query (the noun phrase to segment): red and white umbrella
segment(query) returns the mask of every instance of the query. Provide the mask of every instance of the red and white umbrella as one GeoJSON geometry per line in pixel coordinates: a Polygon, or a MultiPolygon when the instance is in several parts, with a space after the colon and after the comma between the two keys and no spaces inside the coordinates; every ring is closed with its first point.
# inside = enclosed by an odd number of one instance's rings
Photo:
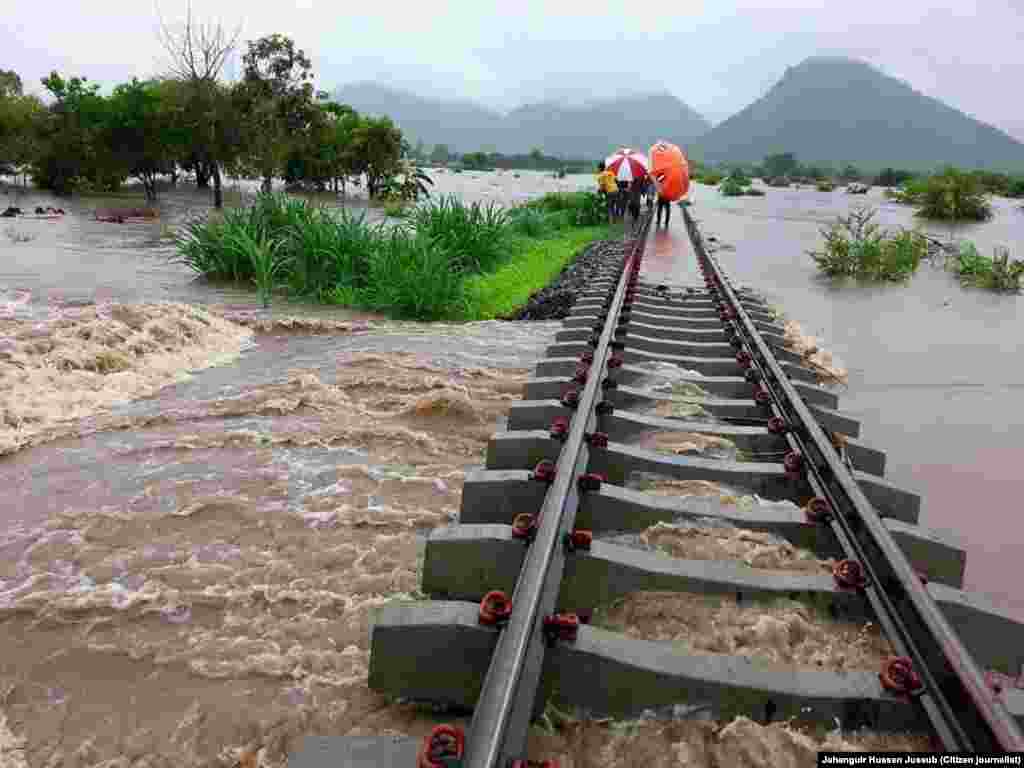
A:
{"type": "Polygon", "coordinates": [[[605,162],[605,168],[615,173],[618,181],[631,181],[645,177],[648,173],[648,160],[645,154],[624,147],[608,157],[605,162]]]}

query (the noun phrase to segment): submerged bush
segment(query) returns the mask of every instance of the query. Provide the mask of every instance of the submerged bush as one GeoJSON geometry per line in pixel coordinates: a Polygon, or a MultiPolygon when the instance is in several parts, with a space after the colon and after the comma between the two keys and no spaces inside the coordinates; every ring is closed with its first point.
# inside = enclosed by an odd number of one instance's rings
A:
{"type": "Polygon", "coordinates": [[[896,281],[906,279],[916,271],[921,261],[927,255],[927,242],[923,236],[913,231],[903,230],[891,235],[872,221],[877,212],[866,208],[853,210],[848,217],[838,217],[836,222],[821,232],[825,240],[823,251],[809,251],[820,271],[831,277],[850,276],[867,279],[896,281]]]}
{"type": "Polygon", "coordinates": [[[1024,276],[1024,261],[1010,260],[1008,248],[996,248],[993,259],[979,254],[973,243],[962,243],[958,253],[948,258],[946,264],[960,279],[964,284],[996,291],[1016,292],[1021,289],[1021,281],[1024,276]]]}
{"type": "Polygon", "coordinates": [[[743,186],[734,179],[730,178],[721,183],[719,187],[719,191],[724,196],[733,197],[745,195],[743,186]]]}
{"type": "Polygon", "coordinates": [[[601,225],[607,221],[607,208],[603,197],[595,191],[581,191],[572,193],[556,192],[548,193],[537,199],[529,202],[523,207],[544,212],[550,214],[556,213],[567,214],[562,220],[567,221],[573,226],[587,227],[601,225]]]}
{"type": "Polygon", "coordinates": [[[948,168],[941,173],[930,177],[914,190],[913,200],[919,208],[916,215],[929,219],[985,221],[992,216],[992,209],[986,192],[980,179],[975,175],[961,172],[953,168],[948,168]]]}

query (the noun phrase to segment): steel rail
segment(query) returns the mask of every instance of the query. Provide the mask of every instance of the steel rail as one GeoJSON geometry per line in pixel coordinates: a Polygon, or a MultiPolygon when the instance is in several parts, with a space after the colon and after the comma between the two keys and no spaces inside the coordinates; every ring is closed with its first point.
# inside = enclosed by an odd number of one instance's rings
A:
{"type": "Polygon", "coordinates": [[[506,768],[510,760],[525,757],[527,732],[536,701],[544,655],[543,618],[553,612],[563,575],[565,560],[562,540],[572,531],[578,502],[578,479],[586,470],[590,455],[584,435],[596,429],[595,408],[606,371],[606,360],[624,300],[631,270],[642,254],[651,218],[647,212],[632,250],[623,261],[621,275],[596,346],[586,383],[556,464],[555,475],[540,511],[538,529],[525,557],[512,598],[512,613],[498,640],[466,738],[463,765],[467,768],[506,768]]]}
{"type": "Polygon", "coordinates": [[[719,289],[736,320],[725,319],[726,327],[734,327],[751,357],[756,376],[768,391],[772,410],[788,424],[787,439],[802,458],[802,470],[813,493],[824,498],[828,506],[823,522],[829,523],[848,557],[859,563],[867,579],[863,589],[883,630],[899,655],[908,657],[923,685],[913,694],[931,725],[936,737],[947,751],[984,752],[1021,751],[1024,747],[1024,738],[1018,725],[990,690],[979,668],[924,586],[857,483],[848,467],[814,418],[758,332],[716,260],[708,254],[692,216],[684,209],[684,217],[695,252],[712,277],[712,293],[719,289]]]}

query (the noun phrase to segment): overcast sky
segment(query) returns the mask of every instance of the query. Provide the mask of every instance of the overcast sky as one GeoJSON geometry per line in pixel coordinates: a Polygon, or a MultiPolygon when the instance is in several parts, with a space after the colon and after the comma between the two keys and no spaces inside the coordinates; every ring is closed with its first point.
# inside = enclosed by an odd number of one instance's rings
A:
{"type": "MultiPolygon", "coordinates": [[[[656,4],[610,0],[549,0],[542,2],[472,0],[375,2],[344,0],[193,0],[193,16],[241,26],[243,40],[278,31],[292,37],[313,59],[319,88],[330,89],[347,82],[372,79],[431,95],[469,99],[502,110],[541,99],[577,100],[665,87],[714,122],[721,121],[764,93],[789,67],[814,54],[841,54],[861,58],[922,91],[1024,140],[1023,65],[1024,0],[954,0],[947,9],[917,0],[866,0],[831,2],[804,0],[669,0],[659,14],[656,4]]],[[[5,6],[0,34],[0,68],[17,70],[31,91],[50,70],[87,76],[106,85],[161,70],[156,35],[158,14],[170,23],[184,18],[186,0],[15,0],[5,6]]]]}

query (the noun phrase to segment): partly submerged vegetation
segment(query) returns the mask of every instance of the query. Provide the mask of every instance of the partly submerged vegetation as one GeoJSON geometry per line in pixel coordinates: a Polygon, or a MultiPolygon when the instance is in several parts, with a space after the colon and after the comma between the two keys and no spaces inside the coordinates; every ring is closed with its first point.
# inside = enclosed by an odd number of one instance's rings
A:
{"type": "Polygon", "coordinates": [[[735,170],[719,184],[719,192],[724,196],[730,197],[747,196],[765,196],[764,191],[752,186],[752,180],[746,176],[743,172],[735,170]]]}
{"type": "MultiPolygon", "coordinates": [[[[929,238],[918,232],[902,229],[894,233],[883,230],[872,220],[878,211],[865,207],[853,210],[848,217],[840,217],[822,232],[824,243],[822,250],[809,252],[820,271],[830,277],[853,277],[870,280],[903,281],[915,273],[922,260],[929,258],[929,238]]],[[[998,248],[992,258],[980,254],[972,243],[964,242],[951,254],[945,245],[939,248],[948,252],[943,266],[958,276],[963,284],[995,291],[1015,292],[1020,290],[1024,272],[1024,261],[1011,260],[1008,249],[998,248]]]]}
{"type": "Polygon", "coordinates": [[[859,207],[845,217],[838,217],[836,222],[822,231],[825,242],[822,250],[809,252],[820,271],[831,277],[846,276],[872,280],[898,281],[907,279],[916,271],[921,261],[927,254],[927,241],[918,233],[906,230],[895,233],[888,232],[872,221],[877,211],[859,207]]]}
{"type": "Polygon", "coordinates": [[[947,168],[941,173],[932,176],[922,183],[914,201],[918,208],[916,215],[929,219],[957,221],[961,220],[984,221],[992,217],[992,209],[987,193],[978,176],[962,172],[952,168],[947,168]]]}
{"type": "Polygon", "coordinates": [[[886,191],[887,197],[892,201],[915,206],[917,216],[933,220],[956,221],[986,221],[994,214],[988,197],[990,193],[980,174],[968,173],[950,167],[937,174],[924,178],[906,180],[900,188],[886,191]]]}
{"type": "Polygon", "coordinates": [[[275,291],[305,299],[384,312],[395,317],[429,320],[494,317],[512,310],[521,295],[523,300],[553,277],[586,242],[605,235],[605,211],[596,193],[550,194],[509,212],[496,205],[465,204],[452,196],[410,208],[405,219],[396,224],[369,224],[364,215],[332,210],[280,194],[261,194],[252,205],[193,220],[176,237],[180,260],[204,277],[256,285],[266,305],[275,291]]]}
{"type": "Polygon", "coordinates": [[[1000,292],[1018,292],[1021,288],[1021,282],[1024,277],[1024,261],[1011,260],[1008,249],[996,248],[992,258],[980,254],[972,243],[961,243],[957,252],[946,259],[946,266],[958,276],[963,284],[1000,292]]]}

